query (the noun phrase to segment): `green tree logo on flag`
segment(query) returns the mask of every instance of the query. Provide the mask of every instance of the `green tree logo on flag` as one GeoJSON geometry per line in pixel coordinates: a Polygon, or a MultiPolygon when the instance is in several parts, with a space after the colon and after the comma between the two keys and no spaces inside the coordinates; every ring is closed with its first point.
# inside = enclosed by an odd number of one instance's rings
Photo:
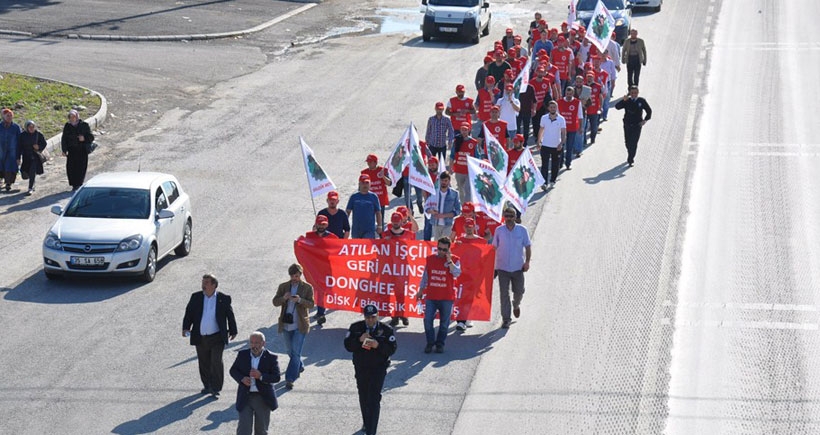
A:
{"type": "Polygon", "coordinates": [[[327,176],[322,168],[314,158],[312,154],[307,156],[308,164],[308,169],[311,177],[316,180],[319,181],[327,180],[327,176]]]}
{"type": "Polygon", "coordinates": [[[609,23],[605,14],[600,13],[595,16],[593,20],[592,29],[594,34],[599,40],[603,40],[610,35],[612,31],[609,26],[609,23]]]}
{"type": "Polygon", "coordinates": [[[494,168],[501,173],[506,172],[506,162],[503,155],[500,154],[504,152],[500,147],[492,146],[488,146],[487,149],[489,161],[494,168]]]}
{"type": "Polygon", "coordinates": [[[517,166],[512,172],[513,185],[518,196],[522,198],[529,198],[535,188],[535,175],[531,168],[523,166],[517,166]]]}
{"type": "Polygon", "coordinates": [[[412,149],[411,156],[412,163],[416,171],[426,177],[429,177],[429,173],[426,165],[421,158],[420,154],[418,153],[417,148],[413,147],[412,149]]]}
{"type": "Polygon", "coordinates": [[[396,173],[400,173],[403,171],[404,167],[406,152],[406,146],[399,146],[393,155],[391,161],[390,159],[390,164],[393,169],[396,173]]]}
{"type": "Polygon", "coordinates": [[[481,173],[477,174],[474,183],[476,190],[486,203],[494,206],[500,204],[503,196],[500,187],[492,175],[482,171],[481,173]]]}

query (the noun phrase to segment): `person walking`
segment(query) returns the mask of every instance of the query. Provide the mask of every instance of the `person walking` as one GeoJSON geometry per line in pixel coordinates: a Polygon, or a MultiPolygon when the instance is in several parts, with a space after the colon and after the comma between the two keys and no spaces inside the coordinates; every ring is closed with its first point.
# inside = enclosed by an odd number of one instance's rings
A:
{"type": "Polygon", "coordinates": [[[538,139],[538,148],[541,158],[541,173],[545,183],[542,187],[542,191],[547,189],[547,183],[554,186],[561,164],[561,158],[562,150],[567,141],[567,133],[566,122],[564,118],[558,111],[558,105],[554,100],[547,103],[548,115],[541,117],[538,139]]]}
{"type": "Polygon", "coordinates": [[[627,65],[627,82],[629,87],[639,85],[639,79],[642,66],[646,66],[647,57],[645,44],[643,39],[638,38],[638,31],[634,28],[631,29],[629,38],[625,41],[622,48],[621,61],[627,65]]]}
{"type": "Polygon", "coordinates": [[[45,150],[47,146],[46,140],[42,133],[38,130],[34,121],[29,120],[25,122],[25,127],[18,140],[18,156],[17,160],[22,162],[20,167],[22,172],[26,172],[29,178],[28,183],[28,190],[26,194],[30,196],[34,193],[36,176],[44,174],[43,165],[43,161],[41,152],[45,150]]]}
{"type": "Polygon", "coordinates": [[[280,381],[281,377],[277,356],[265,348],[266,339],[263,333],[259,331],[253,331],[249,337],[249,348],[238,352],[236,358],[229,371],[232,378],[238,383],[236,403],[235,407],[239,414],[239,420],[236,433],[240,435],[267,435],[271,412],[279,408],[274,388],[274,384],[280,381]]]}
{"type": "Polygon", "coordinates": [[[451,147],[455,134],[454,127],[449,117],[444,116],[445,105],[442,101],[435,103],[435,114],[428,119],[425,136],[425,140],[432,155],[443,160],[446,156],[447,150],[451,147]]]}
{"type": "MultiPolygon", "coordinates": [[[[378,196],[381,205],[380,212],[381,218],[383,223],[386,208],[389,204],[389,200],[388,189],[393,183],[388,174],[387,169],[382,166],[378,165],[378,157],[374,154],[369,154],[366,158],[367,168],[362,170],[360,174],[368,175],[370,180],[370,191],[378,196]]],[[[379,227],[377,231],[383,231],[384,227],[379,227]]]]}
{"type": "Polygon", "coordinates": [[[492,244],[496,248],[495,271],[498,277],[502,320],[502,328],[509,328],[511,323],[511,307],[513,316],[519,319],[521,312],[520,306],[525,290],[525,282],[524,273],[529,270],[531,255],[531,244],[529,235],[525,226],[516,223],[516,212],[514,208],[508,207],[503,211],[504,225],[496,229],[492,244]],[[513,296],[512,305],[510,299],[510,288],[511,284],[513,296]]]}
{"type": "Polygon", "coordinates": [[[358,191],[351,196],[346,207],[346,214],[351,217],[352,224],[351,233],[351,238],[375,239],[378,233],[383,227],[383,222],[382,207],[378,196],[370,190],[371,179],[369,175],[365,174],[361,174],[359,178],[359,186],[358,191]]]}
{"type": "Polygon", "coordinates": [[[432,226],[432,232],[431,237],[436,240],[442,237],[449,235],[452,230],[453,220],[460,212],[461,204],[458,193],[454,190],[450,188],[450,175],[447,171],[440,173],[438,182],[439,188],[436,194],[434,207],[429,207],[426,212],[430,214],[430,219],[432,226]]]}
{"type": "Polygon", "coordinates": [[[469,185],[469,176],[468,161],[467,157],[481,158],[477,140],[471,136],[470,125],[464,122],[460,127],[460,131],[456,136],[450,154],[449,163],[450,171],[455,175],[460,202],[471,201],[471,191],[469,185]]]}
{"type": "Polygon", "coordinates": [[[461,266],[459,257],[451,254],[451,242],[449,237],[440,237],[437,242],[437,249],[436,254],[427,257],[423,274],[417,295],[418,300],[425,299],[424,326],[426,341],[425,353],[433,352],[434,345],[436,353],[443,353],[452,313],[456,294],[455,281],[461,273],[461,266]],[[434,326],[434,321],[437,313],[439,317],[439,327],[437,335],[434,326]]]}
{"type": "Polygon", "coordinates": [[[289,357],[288,365],[285,372],[286,388],[289,390],[293,388],[295,382],[304,370],[304,366],[301,357],[302,350],[306,336],[310,330],[308,311],[314,307],[314,291],[312,285],[302,280],[303,268],[298,264],[292,264],[288,269],[290,280],[280,284],[272,301],[273,305],[280,308],[278,320],[278,331],[283,337],[289,357]]]}
{"type": "Polygon", "coordinates": [[[182,337],[190,336],[190,344],[196,346],[196,350],[201,381],[203,385],[202,394],[210,394],[215,398],[219,397],[224,381],[224,369],[222,355],[225,345],[237,336],[237,326],[229,295],[216,291],[219,284],[216,276],[210,273],[203,275],[201,283],[201,291],[192,294],[186,308],[182,326],[182,337]]]}
{"type": "Polygon", "coordinates": [[[390,364],[390,357],[397,351],[397,343],[393,328],[379,321],[379,313],[376,305],[366,305],[363,311],[364,320],[358,321],[351,324],[345,337],[344,344],[346,350],[352,353],[355,376],[363,425],[361,431],[368,435],[376,434],[379,420],[381,395],[387,369],[390,364]]]}
{"type": "Polygon", "coordinates": [[[629,93],[616,103],[615,108],[618,110],[625,109],[623,120],[625,146],[627,150],[627,163],[629,167],[633,167],[642,128],[647,121],[651,119],[652,112],[651,108],[644,98],[639,97],[639,88],[634,85],[629,87],[629,93]]]}
{"type": "Polygon", "coordinates": [[[5,108],[2,111],[2,122],[0,122],[0,181],[2,181],[5,192],[11,191],[11,185],[15,182],[17,173],[21,162],[18,160],[18,141],[22,130],[19,125],[13,122],[14,114],[11,109],[5,108]]]}
{"type": "Polygon", "coordinates": [[[87,170],[88,160],[88,145],[94,142],[94,137],[88,124],[79,119],[79,113],[75,110],[70,110],[68,116],[68,121],[64,126],[61,141],[62,154],[67,157],[66,167],[68,182],[72,187],[72,191],[76,191],[84,182],[87,170]]]}
{"type": "Polygon", "coordinates": [[[327,230],[334,234],[341,239],[345,239],[349,237],[350,232],[350,228],[348,216],[346,212],[338,208],[339,199],[339,195],[337,191],[329,191],[326,199],[327,207],[319,211],[317,215],[326,217],[328,221],[327,230]]]}
{"type": "Polygon", "coordinates": [[[329,231],[328,228],[329,222],[327,217],[323,215],[317,215],[315,219],[314,230],[310,231],[305,234],[305,238],[310,239],[325,239],[329,240],[336,239],[340,239],[337,235],[329,231]]]}

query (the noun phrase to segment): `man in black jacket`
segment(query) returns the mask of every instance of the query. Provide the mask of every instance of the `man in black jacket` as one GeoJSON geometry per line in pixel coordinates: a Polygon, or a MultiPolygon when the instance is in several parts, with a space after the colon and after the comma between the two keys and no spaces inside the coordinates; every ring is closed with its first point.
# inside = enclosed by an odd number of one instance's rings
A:
{"type": "Polygon", "coordinates": [[[207,274],[202,277],[202,291],[193,293],[186,307],[182,328],[182,336],[190,336],[190,344],[196,346],[200,376],[203,385],[202,394],[210,394],[217,398],[222,388],[224,379],[224,370],[222,355],[225,346],[229,340],[233,340],[237,333],[237,325],[231,305],[231,296],[216,291],[218,284],[218,279],[212,274],[207,274]]]}
{"type": "Polygon", "coordinates": [[[629,93],[616,103],[615,108],[619,110],[625,109],[623,121],[624,129],[625,144],[628,152],[627,163],[630,167],[634,166],[634,161],[641,132],[643,126],[647,121],[651,119],[652,111],[650,107],[644,98],[638,96],[639,92],[637,85],[633,85],[629,87],[629,93]]]}
{"type": "Polygon", "coordinates": [[[379,322],[378,309],[373,305],[367,305],[363,312],[365,319],[351,324],[344,340],[345,348],[352,353],[360,405],[363,421],[362,431],[369,435],[376,434],[379,419],[381,395],[387,368],[390,364],[390,356],[394,354],[397,348],[396,340],[393,329],[386,324],[379,322]]]}
{"type": "Polygon", "coordinates": [[[230,370],[230,374],[239,384],[237,391],[236,408],[239,413],[239,421],[237,429],[237,435],[251,435],[252,431],[256,435],[267,434],[270,420],[270,412],[279,408],[273,385],[281,380],[281,375],[276,356],[265,348],[265,335],[259,331],[255,331],[250,334],[249,341],[249,349],[245,349],[239,352],[230,370]]]}

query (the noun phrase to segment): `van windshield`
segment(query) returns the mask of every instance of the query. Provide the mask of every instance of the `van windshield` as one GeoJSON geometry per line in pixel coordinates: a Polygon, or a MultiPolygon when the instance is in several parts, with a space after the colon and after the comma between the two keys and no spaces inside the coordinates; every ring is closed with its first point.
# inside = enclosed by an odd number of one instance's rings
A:
{"type": "Polygon", "coordinates": [[[480,0],[429,0],[428,4],[434,6],[450,6],[471,7],[478,6],[480,0]]]}

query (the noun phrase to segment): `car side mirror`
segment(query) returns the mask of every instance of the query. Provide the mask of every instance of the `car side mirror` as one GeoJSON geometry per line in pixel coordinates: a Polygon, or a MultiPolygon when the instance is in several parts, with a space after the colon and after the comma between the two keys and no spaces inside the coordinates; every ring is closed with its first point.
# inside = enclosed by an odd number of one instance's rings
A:
{"type": "Polygon", "coordinates": [[[157,219],[161,220],[162,219],[167,219],[171,218],[175,216],[175,214],[169,210],[165,209],[161,210],[157,213],[157,219]]]}
{"type": "Polygon", "coordinates": [[[489,9],[490,4],[489,2],[485,2],[483,6],[483,8],[487,9],[488,7],[489,9]]]}
{"type": "Polygon", "coordinates": [[[427,5],[428,3],[428,1],[426,0],[421,0],[421,4],[423,5],[427,5]]]}
{"type": "Polygon", "coordinates": [[[51,211],[52,213],[57,215],[61,215],[63,211],[62,207],[58,205],[55,205],[51,207],[51,211]]]}

